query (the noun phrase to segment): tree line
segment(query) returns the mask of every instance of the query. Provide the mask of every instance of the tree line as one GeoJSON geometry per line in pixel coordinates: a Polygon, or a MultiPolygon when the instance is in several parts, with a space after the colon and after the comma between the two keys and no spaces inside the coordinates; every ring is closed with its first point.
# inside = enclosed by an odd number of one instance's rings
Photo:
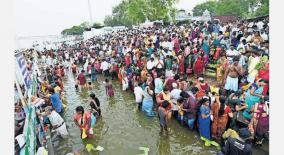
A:
{"type": "MultiPolygon", "coordinates": [[[[122,0],[117,6],[113,7],[112,14],[105,17],[104,21],[104,25],[95,22],[92,26],[89,26],[87,22],[63,30],[61,34],[66,35],[82,35],[84,31],[88,30],[93,27],[94,28],[100,28],[104,26],[125,26],[129,27],[143,23],[147,20],[152,21],[161,20],[164,22],[175,22],[176,12],[177,14],[177,9],[174,5],[180,1],[178,0],[122,0]]],[[[201,16],[206,9],[214,16],[227,15],[231,15],[236,16],[240,18],[249,18],[269,14],[269,0],[210,0],[195,6],[193,9],[193,16],[201,16]]]]}
{"type": "Polygon", "coordinates": [[[244,19],[249,18],[265,15],[269,14],[269,0],[221,0],[215,1],[217,0],[212,0],[200,4],[195,6],[193,9],[193,15],[196,16],[201,16],[203,12],[207,9],[209,12],[210,10],[211,15],[219,16],[226,15],[231,15],[239,17],[244,19]]]}

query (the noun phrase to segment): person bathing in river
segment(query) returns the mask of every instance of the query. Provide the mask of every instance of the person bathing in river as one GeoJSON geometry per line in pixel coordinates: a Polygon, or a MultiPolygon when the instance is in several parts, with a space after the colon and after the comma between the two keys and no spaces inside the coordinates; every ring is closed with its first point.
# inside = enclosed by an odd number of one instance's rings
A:
{"type": "Polygon", "coordinates": [[[101,116],[100,102],[99,100],[94,93],[91,93],[90,96],[91,102],[90,100],[90,105],[92,114],[94,114],[94,116],[99,117],[101,116]]]}
{"type": "Polygon", "coordinates": [[[165,131],[167,135],[168,133],[168,118],[167,116],[169,111],[165,109],[167,109],[167,107],[171,104],[166,100],[164,100],[161,105],[160,107],[159,105],[158,112],[158,116],[160,125],[161,131],[160,131],[162,135],[163,131],[165,131]]]}
{"type": "Polygon", "coordinates": [[[87,81],[85,76],[85,72],[83,69],[80,74],[79,74],[77,78],[78,82],[81,87],[81,89],[84,88],[88,87],[87,86],[87,81]]]}
{"type": "Polygon", "coordinates": [[[87,135],[88,138],[94,138],[92,124],[92,115],[89,111],[85,111],[83,107],[81,106],[77,106],[75,110],[76,112],[74,116],[74,121],[76,125],[80,128],[81,132],[81,138],[83,139],[87,138],[83,135],[87,135]]]}
{"type": "Polygon", "coordinates": [[[108,79],[105,79],[105,82],[104,82],[106,90],[106,94],[109,98],[110,97],[114,96],[114,91],[113,86],[111,83],[110,84],[108,79]]]}

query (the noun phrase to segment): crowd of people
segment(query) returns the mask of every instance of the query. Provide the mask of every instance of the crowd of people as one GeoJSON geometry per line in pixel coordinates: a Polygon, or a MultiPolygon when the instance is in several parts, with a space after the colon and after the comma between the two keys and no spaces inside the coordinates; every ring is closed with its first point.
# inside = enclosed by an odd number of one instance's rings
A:
{"type": "MultiPolygon", "coordinates": [[[[85,89],[92,89],[92,84],[98,82],[98,75],[103,74],[106,91],[106,95],[112,98],[115,94],[112,81],[117,79],[121,84],[121,90],[133,92],[138,108],[149,117],[158,116],[162,134],[168,134],[170,122],[175,119],[179,121],[181,125],[187,126],[192,131],[197,130],[206,146],[214,145],[219,147],[221,144],[223,154],[251,154],[252,144],[261,145],[264,139],[268,137],[269,125],[269,19],[263,19],[259,21],[248,22],[243,20],[227,23],[194,21],[187,24],[150,28],[131,29],[118,31],[96,37],[70,45],[64,43],[56,50],[52,49],[25,55],[28,59],[32,59],[33,55],[38,56],[43,69],[44,75],[40,84],[40,92],[39,96],[45,99],[46,103],[54,108],[50,115],[54,113],[63,114],[64,84],[62,80],[66,71],[70,71],[77,76],[77,82],[74,89],[78,91],[85,89]],[[216,74],[208,79],[206,72],[211,66],[215,66],[216,74]],[[208,81],[210,78],[215,80],[208,81]]],[[[76,113],[73,119],[82,132],[82,137],[93,137],[93,128],[97,119],[101,116],[100,103],[95,94],[90,93],[90,109],[85,109],[80,106],[75,109],[76,113]]],[[[16,113],[21,113],[17,105],[16,113]]]]}

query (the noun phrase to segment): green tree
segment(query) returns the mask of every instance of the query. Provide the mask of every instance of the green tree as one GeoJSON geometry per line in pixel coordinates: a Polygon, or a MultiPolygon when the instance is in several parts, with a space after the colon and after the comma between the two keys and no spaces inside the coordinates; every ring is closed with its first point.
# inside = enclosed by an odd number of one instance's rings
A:
{"type": "Polygon", "coordinates": [[[92,28],[96,28],[96,29],[104,27],[103,26],[103,25],[99,23],[95,23],[97,22],[93,23],[92,28]]]}
{"type": "Polygon", "coordinates": [[[254,13],[255,16],[260,16],[269,14],[269,0],[262,0],[261,3],[261,7],[257,9],[254,13]]]}
{"type": "Polygon", "coordinates": [[[146,4],[144,0],[131,0],[128,5],[127,11],[126,14],[129,18],[129,19],[131,22],[131,24],[136,24],[134,25],[144,22],[146,20],[145,11],[144,13],[146,5],[146,4]]]}
{"type": "Polygon", "coordinates": [[[269,0],[219,0],[217,1],[208,1],[201,4],[197,5],[193,8],[193,15],[196,16],[201,16],[206,9],[215,15],[232,15],[244,18],[254,16],[256,16],[268,14],[269,10],[269,0]],[[254,10],[253,9],[258,7],[259,3],[262,6],[259,8],[254,12],[250,12],[250,10],[254,10]]]}
{"type": "Polygon", "coordinates": [[[213,1],[207,1],[207,2],[196,5],[193,9],[193,15],[196,16],[202,16],[203,12],[207,9],[210,13],[215,13],[217,4],[217,2],[213,1]]]}
{"type": "Polygon", "coordinates": [[[174,3],[175,3],[179,0],[123,0],[123,1],[113,8],[112,15],[113,16],[106,16],[105,19],[105,25],[123,25],[127,26],[136,25],[145,22],[147,19],[151,21],[159,20],[168,21],[170,20],[170,16],[174,21],[175,17],[176,10],[174,7],[174,3]]]}

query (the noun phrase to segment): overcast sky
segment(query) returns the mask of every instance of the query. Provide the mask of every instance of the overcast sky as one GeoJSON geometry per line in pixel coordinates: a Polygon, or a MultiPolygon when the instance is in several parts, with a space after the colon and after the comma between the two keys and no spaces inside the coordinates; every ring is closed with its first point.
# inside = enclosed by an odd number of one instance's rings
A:
{"type": "MultiPolygon", "coordinates": [[[[89,20],[88,4],[88,0],[15,0],[16,28],[16,36],[32,36],[51,35],[55,35],[60,34],[61,31],[66,28],[72,27],[72,26],[89,20]]],[[[92,15],[93,21],[102,23],[105,16],[107,15],[111,15],[112,9],[115,5],[119,4],[120,0],[90,0],[92,9],[92,15]]],[[[177,8],[185,9],[186,11],[190,11],[195,5],[203,2],[208,0],[179,0],[181,1],[177,4],[177,8]]]]}

